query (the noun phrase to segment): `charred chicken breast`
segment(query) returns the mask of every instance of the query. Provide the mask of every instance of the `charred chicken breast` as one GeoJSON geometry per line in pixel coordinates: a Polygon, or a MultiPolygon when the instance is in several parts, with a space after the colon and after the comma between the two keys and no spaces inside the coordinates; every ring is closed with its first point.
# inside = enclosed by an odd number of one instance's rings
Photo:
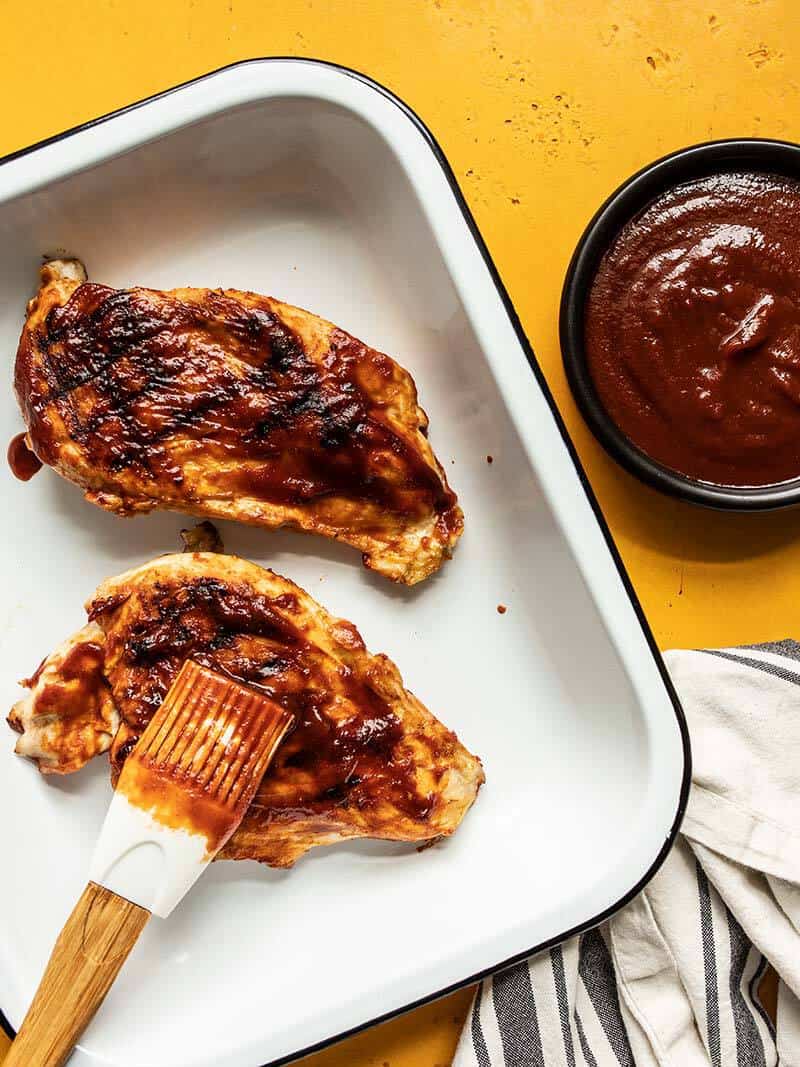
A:
{"type": "Polygon", "coordinates": [[[76,260],[53,260],[41,269],[41,288],[30,304],[16,359],[15,389],[27,427],[27,444],[39,459],[85,490],[86,499],[121,516],[162,508],[270,527],[289,526],[341,540],[361,550],[366,565],[396,581],[414,584],[438,569],[462,533],[463,515],[427,439],[427,417],[418,405],[413,378],[394,361],[321,318],[263,295],[232,290],[178,289],[167,292],[138,288],[120,290],[88,282],[82,265],[76,260]]]}
{"type": "Polygon", "coordinates": [[[262,689],[295,714],[296,729],[283,743],[241,825],[223,851],[226,858],[251,858],[279,867],[289,866],[310,848],[359,836],[421,843],[453,832],[471,805],[484,778],[480,762],[404,686],[398,670],[385,655],[370,655],[354,625],[333,617],[294,583],[240,558],[211,552],[190,552],[162,557],[103,583],[88,603],[89,626],[54,652],[27,683],[30,693],[13,708],[9,722],[21,734],[16,750],[35,759],[43,773],[71,772],[109,747],[113,780],[188,657],[262,689]]]}

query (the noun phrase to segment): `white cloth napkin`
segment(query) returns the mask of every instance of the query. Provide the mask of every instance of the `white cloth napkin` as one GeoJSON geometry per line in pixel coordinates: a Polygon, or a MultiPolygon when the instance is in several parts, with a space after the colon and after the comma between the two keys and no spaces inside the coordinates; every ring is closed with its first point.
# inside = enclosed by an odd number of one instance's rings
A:
{"type": "Polygon", "coordinates": [[[453,1067],[717,1067],[800,1067],[800,642],[789,641],[735,649],[667,652],[665,659],[686,711],[693,750],[693,782],[681,834],[660,871],[638,897],[603,925],[489,979],[480,986],[460,1041],[453,1067]],[[780,976],[776,1029],[759,1003],[757,989],[769,959],[780,976]]]}

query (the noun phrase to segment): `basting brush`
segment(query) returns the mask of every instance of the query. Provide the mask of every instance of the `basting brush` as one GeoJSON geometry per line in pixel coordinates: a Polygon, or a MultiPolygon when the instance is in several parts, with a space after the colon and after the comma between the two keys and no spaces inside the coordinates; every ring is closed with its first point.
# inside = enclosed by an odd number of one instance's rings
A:
{"type": "Polygon", "coordinates": [[[152,913],[166,918],[238,827],[275,752],[292,723],[292,715],[262,693],[187,660],[123,768],[90,865],[89,883],[59,936],[34,998],[3,1067],[61,1067],[97,1010],[152,913]]]}

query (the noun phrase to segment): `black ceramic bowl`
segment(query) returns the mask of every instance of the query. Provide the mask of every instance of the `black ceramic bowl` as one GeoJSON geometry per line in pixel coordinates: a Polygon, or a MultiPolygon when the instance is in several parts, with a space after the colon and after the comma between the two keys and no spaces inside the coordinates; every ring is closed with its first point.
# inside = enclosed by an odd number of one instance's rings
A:
{"type": "Polygon", "coordinates": [[[607,452],[629,472],[656,489],[690,502],[724,510],[755,511],[800,504],[800,477],[779,484],[748,488],[720,486],[690,478],[655,462],[617,427],[598,398],[588,367],[584,344],[584,313],[586,300],[600,260],[621,228],[663,192],[681,183],[711,174],[735,171],[752,171],[774,173],[800,178],[800,144],[762,139],[740,139],[710,142],[686,148],[658,160],[635,174],[614,192],[589,223],[574,252],[565,278],[560,311],[560,340],[565,371],[577,403],[587,423],[607,452]]]}

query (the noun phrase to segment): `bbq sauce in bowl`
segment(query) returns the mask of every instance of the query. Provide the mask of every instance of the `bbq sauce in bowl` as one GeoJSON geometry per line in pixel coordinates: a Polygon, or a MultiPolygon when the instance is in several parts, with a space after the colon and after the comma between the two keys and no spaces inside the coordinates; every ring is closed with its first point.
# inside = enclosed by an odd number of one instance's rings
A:
{"type": "Polygon", "coordinates": [[[775,174],[733,171],[696,178],[665,191],[623,227],[602,258],[589,291],[584,314],[584,344],[589,371],[599,399],[618,428],[645,453],[664,466],[693,479],[723,486],[768,486],[800,477],[800,181],[775,174]]]}

